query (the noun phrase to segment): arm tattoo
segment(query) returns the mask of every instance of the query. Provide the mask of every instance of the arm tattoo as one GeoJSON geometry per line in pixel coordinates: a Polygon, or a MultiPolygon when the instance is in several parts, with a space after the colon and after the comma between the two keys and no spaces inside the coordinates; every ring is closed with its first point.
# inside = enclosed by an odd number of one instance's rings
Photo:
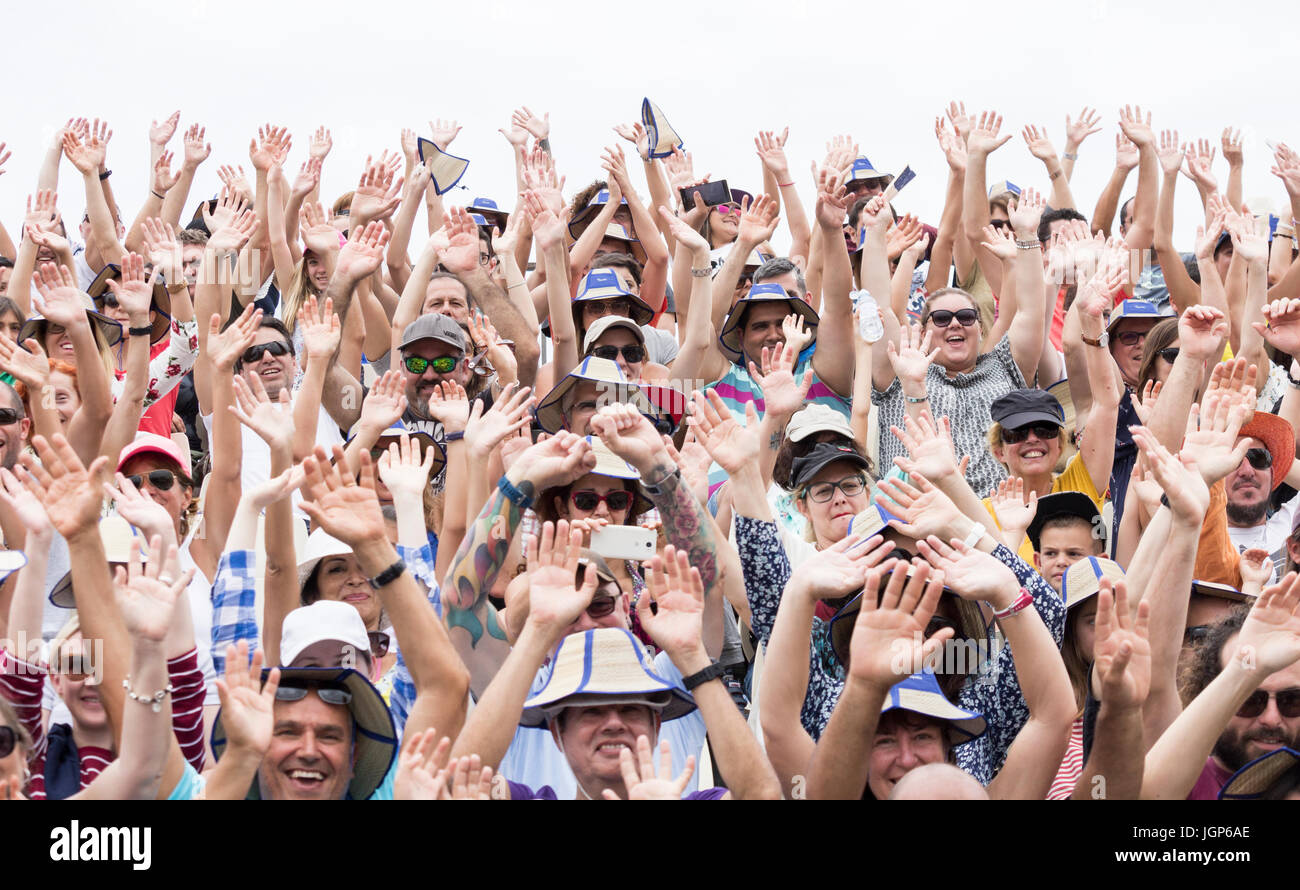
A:
{"type": "MultiPolygon", "coordinates": [[[[448,626],[463,628],[470,636],[472,646],[476,646],[485,631],[494,638],[504,640],[505,634],[497,619],[496,610],[488,601],[488,595],[508,554],[513,537],[522,519],[522,510],[497,489],[467,532],[443,586],[448,626]]],[[[529,497],[533,496],[533,485],[525,480],[515,487],[529,497]]]]}
{"type": "Polygon", "coordinates": [[[655,467],[649,474],[650,479],[665,479],[659,484],[660,494],[648,494],[651,500],[660,512],[664,531],[668,542],[678,549],[687,552],[690,564],[699,570],[706,596],[710,595],[718,580],[717,543],[714,539],[713,524],[707,521],[702,507],[686,486],[681,485],[674,464],[663,464],[655,467]]]}

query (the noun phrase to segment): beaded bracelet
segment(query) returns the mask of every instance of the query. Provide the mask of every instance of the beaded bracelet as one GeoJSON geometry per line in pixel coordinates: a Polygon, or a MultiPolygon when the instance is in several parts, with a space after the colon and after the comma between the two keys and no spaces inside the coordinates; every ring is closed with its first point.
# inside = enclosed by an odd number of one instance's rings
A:
{"type": "Polygon", "coordinates": [[[132,691],[129,684],[130,680],[129,674],[122,682],[123,687],[127,692],[128,698],[141,704],[150,705],[154,713],[159,713],[162,708],[162,701],[169,694],[173,692],[174,687],[170,683],[164,688],[159,690],[151,696],[142,696],[132,691]]]}

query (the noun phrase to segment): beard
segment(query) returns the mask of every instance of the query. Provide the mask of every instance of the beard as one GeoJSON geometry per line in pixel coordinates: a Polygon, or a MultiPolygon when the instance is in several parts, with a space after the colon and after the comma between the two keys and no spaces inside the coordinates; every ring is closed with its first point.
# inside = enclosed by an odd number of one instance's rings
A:
{"type": "Polygon", "coordinates": [[[1237,527],[1251,527],[1261,524],[1265,518],[1268,504],[1267,499],[1256,504],[1247,504],[1235,503],[1229,499],[1226,505],[1226,515],[1231,525],[1237,527]]]}
{"type": "Polygon", "coordinates": [[[1284,728],[1260,728],[1240,734],[1233,733],[1230,729],[1225,729],[1219,738],[1212,752],[1226,767],[1235,772],[1256,756],[1248,753],[1246,746],[1249,741],[1257,741],[1269,743],[1284,744],[1294,749],[1300,742],[1300,733],[1294,738],[1288,738],[1284,728]]]}

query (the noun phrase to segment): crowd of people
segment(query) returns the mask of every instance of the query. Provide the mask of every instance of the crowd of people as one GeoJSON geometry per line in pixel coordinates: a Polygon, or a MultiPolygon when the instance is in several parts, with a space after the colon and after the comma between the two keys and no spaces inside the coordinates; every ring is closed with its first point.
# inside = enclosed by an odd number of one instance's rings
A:
{"type": "Polygon", "coordinates": [[[807,180],[784,149],[788,131],[759,131],[752,168],[706,177],[659,109],[646,99],[642,117],[581,158],[552,155],[549,114],[515,110],[497,160],[514,164],[516,194],[451,196],[468,163],[454,153],[460,123],[438,120],[367,160],[350,192],[321,196],[332,134],[259,127],[243,157],[210,158],[206,129],[175,114],[149,127],[149,194],[115,196],[111,166],[139,163],[102,120],[69,119],[50,142],[18,228],[0,230],[0,799],[1300,799],[1300,262],[1300,155],[1279,144],[1273,159],[1275,213],[1243,204],[1241,135],[1183,141],[1138,107],[1118,110],[1113,173],[1096,199],[1070,190],[1080,151],[1103,155],[1100,114],[1067,115],[1063,151],[1034,123],[1020,134],[1042,169],[1011,169],[999,151],[1014,135],[997,112],[943,108],[933,131],[949,177],[942,207],[909,207],[906,171],[878,170],[850,136],[832,135],[807,180]],[[1205,216],[1189,252],[1174,246],[1175,189],[1205,216]],[[220,194],[200,201],[191,186],[204,163],[219,164],[220,194]],[[84,189],[86,214],[71,232],[59,200],[84,189]]]}

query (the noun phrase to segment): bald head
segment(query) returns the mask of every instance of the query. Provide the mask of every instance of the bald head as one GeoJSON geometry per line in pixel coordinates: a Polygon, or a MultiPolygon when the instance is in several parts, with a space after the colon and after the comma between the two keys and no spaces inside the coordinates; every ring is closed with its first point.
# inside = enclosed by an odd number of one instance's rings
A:
{"type": "Polygon", "coordinates": [[[908,772],[895,786],[888,799],[894,800],[989,800],[987,792],[979,782],[967,773],[949,764],[936,763],[920,766],[908,772]]]}

